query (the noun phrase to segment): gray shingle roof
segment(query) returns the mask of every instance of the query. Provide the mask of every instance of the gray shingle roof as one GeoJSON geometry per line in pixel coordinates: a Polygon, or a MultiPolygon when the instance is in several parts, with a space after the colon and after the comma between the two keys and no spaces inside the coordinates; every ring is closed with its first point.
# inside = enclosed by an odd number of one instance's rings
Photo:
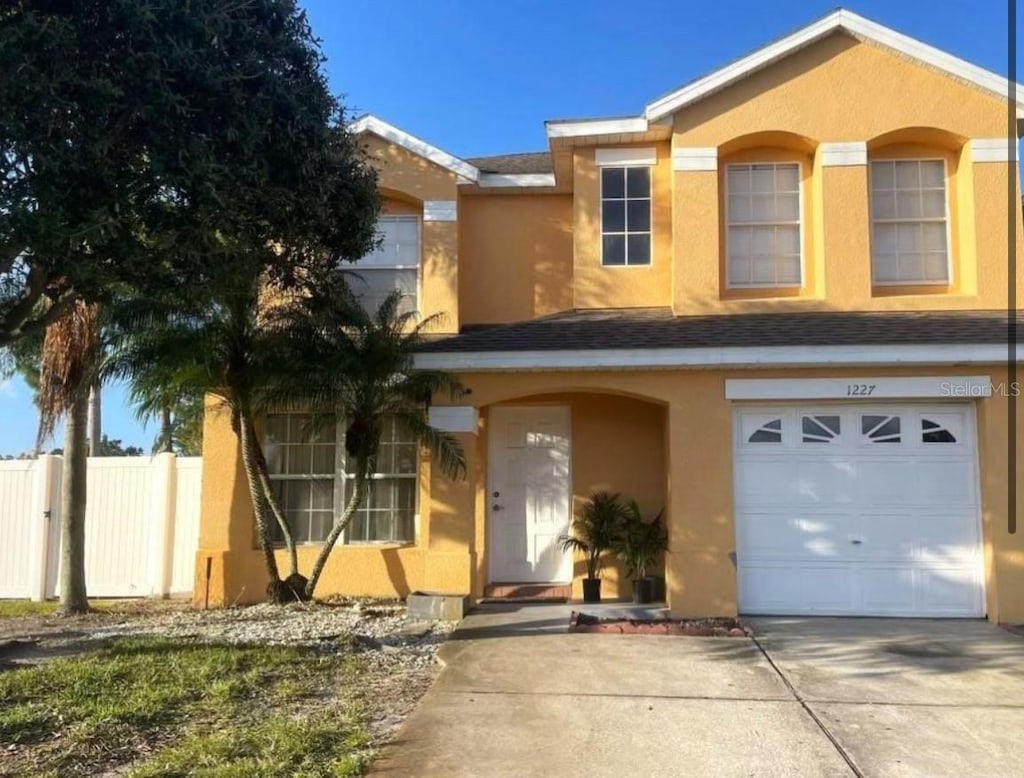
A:
{"type": "MultiPolygon", "coordinates": [[[[930,344],[1006,343],[1010,319],[1005,311],[843,312],[744,314],[701,316],[673,316],[669,308],[570,311],[514,324],[466,328],[460,335],[436,338],[422,349],[428,352],[519,351],[724,347],[748,346],[930,344]]],[[[1018,342],[1024,341],[1024,328],[1019,311],[1013,324],[1018,342]]]]}
{"type": "Polygon", "coordinates": [[[521,153],[469,158],[465,160],[479,169],[484,173],[513,174],[552,173],[553,167],[550,152],[539,152],[521,153]]]}

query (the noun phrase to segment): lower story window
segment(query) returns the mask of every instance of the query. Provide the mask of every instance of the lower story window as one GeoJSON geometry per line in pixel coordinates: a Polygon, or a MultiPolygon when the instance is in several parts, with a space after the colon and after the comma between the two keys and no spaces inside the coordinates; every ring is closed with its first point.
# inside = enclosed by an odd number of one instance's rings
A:
{"type": "MultiPolygon", "coordinates": [[[[299,413],[269,414],[265,421],[263,441],[273,491],[286,518],[296,543],[320,543],[324,541],[343,510],[353,485],[352,467],[345,462],[344,425],[314,428],[312,415],[299,413]]],[[[343,537],[345,543],[386,542],[413,542],[415,538],[418,444],[403,431],[393,418],[385,418],[383,426],[376,471],[372,477],[369,491],[343,537]]],[[[283,540],[279,527],[275,526],[277,540],[283,540]]]]}

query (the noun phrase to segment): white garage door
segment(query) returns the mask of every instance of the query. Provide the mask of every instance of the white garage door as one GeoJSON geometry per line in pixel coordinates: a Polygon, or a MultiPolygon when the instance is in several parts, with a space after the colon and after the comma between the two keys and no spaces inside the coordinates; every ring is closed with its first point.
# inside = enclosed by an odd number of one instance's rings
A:
{"type": "Polygon", "coordinates": [[[983,569],[977,489],[976,444],[972,408],[968,405],[856,405],[795,407],[743,407],[737,411],[735,465],[737,557],[740,612],[751,614],[812,614],[951,617],[984,616],[983,569]]]}

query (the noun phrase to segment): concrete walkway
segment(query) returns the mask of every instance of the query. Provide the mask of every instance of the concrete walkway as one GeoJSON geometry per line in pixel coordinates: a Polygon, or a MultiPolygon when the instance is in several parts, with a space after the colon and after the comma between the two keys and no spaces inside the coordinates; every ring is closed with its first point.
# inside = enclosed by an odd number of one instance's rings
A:
{"type": "Polygon", "coordinates": [[[485,606],[468,617],[441,651],[446,667],[373,771],[386,776],[820,776],[1023,775],[1019,744],[1024,736],[1024,641],[984,622],[839,619],[751,619],[757,639],[566,634],[570,606],[485,606]]]}

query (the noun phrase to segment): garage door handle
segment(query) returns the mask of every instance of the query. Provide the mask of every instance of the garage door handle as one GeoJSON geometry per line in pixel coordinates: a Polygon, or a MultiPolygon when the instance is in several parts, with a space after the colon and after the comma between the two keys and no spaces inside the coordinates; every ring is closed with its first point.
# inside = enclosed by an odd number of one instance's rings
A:
{"type": "Polygon", "coordinates": [[[860,539],[851,539],[851,544],[856,545],[860,545],[864,542],[860,539]]]}

